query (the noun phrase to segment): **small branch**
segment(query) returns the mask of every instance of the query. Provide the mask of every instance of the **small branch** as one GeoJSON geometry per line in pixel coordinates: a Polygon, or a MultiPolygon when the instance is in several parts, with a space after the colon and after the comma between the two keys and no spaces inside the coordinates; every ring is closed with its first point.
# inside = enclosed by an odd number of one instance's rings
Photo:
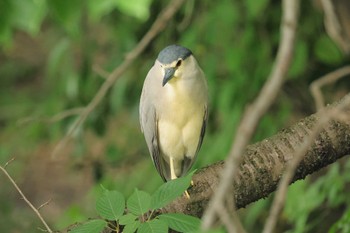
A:
{"type": "Polygon", "coordinates": [[[350,66],[345,66],[325,75],[311,83],[310,88],[311,93],[315,101],[317,111],[324,107],[325,103],[324,104],[324,99],[322,94],[321,89],[322,86],[331,84],[335,82],[341,78],[345,77],[345,76],[350,74],[350,66]]]}
{"type": "MultiPolygon", "coordinates": [[[[51,233],[53,232],[48,225],[41,215],[38,209],[36,209],[33,205],[26,197],[16,183],[9,174],[4,167],[0,166],[0,170],[4,173],[13,185],[23,199],[28,205],[35,213],[41,221],[45,227],[47,231],[47,232],[51,233]]],[[[4,165],[6,166],[9,162],[8,162],[4,165]]]]}
{"type": "MultiPolygon", "coordinates": [[[[350,51],[350,47],[348,39],[344,34],[345,29],[342,27],[347,27],[347,25],[342,24],[340,20],[341,15],[336,11],[336,7],[335,4],[338,4],[338,7],[345,7],[347,6],[343,4],[342,5],[340,1],[325,0],[321,0],[323,10],[325,15],[324,18],[324,22],[326,30],[328,34],[337,44],[344,51],[342,52],[349,53],[350,51]]],[[[349,13],[350,12],[345,12],[345,14],[349,13]]]]}
{"type": "Polygon", "coordinates": [[[16,159],[14,158],[11,159],[5,163],[4,168],[5,168],[16,159]]]}
{"type": "Polygon", "coordinates": [[[20,126],[27,124],[34,121],[49,123],[54,123],[62,120],[68,117],[81,114],[83,112],[84,108],[80,107],[76,108],[74,108],[61,112],[57,114],[52,117],[29,117],[18,120],[17,123],[20,126]]]}
{"type": "Polygon", "coordinates": [[[102,85],[96,94],[80,115],[72,125],[65,136],[57,145],[54,149],[51,156],[54,159],[60,151],[67,143],[78,128],[83,124],[90,113],[94,110],[104,97],[108,91],[119,77],[126,71],[133,62],[144,50],[153,39],[166,27],[167,23],[174,15],[181,6],[185,0],[172,0],[167,6],[159,15],[148,32],[144,36],[141,40],[131,52],[127,54],[122,64],[121,64],[110,74],[106,80],[102,85]]]}
{"type": "Polygon", "coordinates": [[[210,201],[208,208],[205,212],[202,223],[202,229],[209,229],[213,224],[216,212],[217,212],[215,206],[219,206],[224,199],[224,197],[231,183],[232,178],[237,173],[238,167],[242,159],[243,151],[250,140],[260,119],[274,101],[288,71],[291,61],[294,48],[294,43],[296,35],[297,22],[299,11],[299,0],[284,0],[282,3],[283,18],[281,24],[281,41],[274,66],[270,75],[267,81],[253,104],[247,108],[243,115],[242,120],[239,126],[231,149],[228,157],[226,160],[225,167],[222,173],[219,186],[217,187],[214,195],[210,201]]]}
{"type": "Polygon", "coordinates": [[[110,75],[109,72],[106,71],[99,66],[95,64],[94,66],[93,64],[93,71],[103,78],[103,79],[107,79],[109,76],[110,75]]]}
{"type": "Polygon", "coordinates": [[[49,199],[49,200],[42,204],[37,208],[39,210],[47,205],[51,202],[51,199],[49,199]]]}

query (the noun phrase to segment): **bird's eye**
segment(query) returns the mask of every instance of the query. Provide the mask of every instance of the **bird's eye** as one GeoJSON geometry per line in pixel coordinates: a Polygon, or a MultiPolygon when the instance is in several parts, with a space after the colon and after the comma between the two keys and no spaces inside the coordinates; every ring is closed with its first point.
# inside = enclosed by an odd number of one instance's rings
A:
{"type": "Polygon", "coordinates": [[[179,59],[176,64],[176,67],[178,67],[182,64],[182,60],[180,59],[179,59]]]}

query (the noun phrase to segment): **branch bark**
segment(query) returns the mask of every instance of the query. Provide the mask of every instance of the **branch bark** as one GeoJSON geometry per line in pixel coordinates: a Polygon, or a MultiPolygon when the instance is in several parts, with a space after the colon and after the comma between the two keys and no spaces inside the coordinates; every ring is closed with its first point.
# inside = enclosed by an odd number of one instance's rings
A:
{"type": "MultiPolygon", "coordinates": [[[[247,147],[243,155],[243,160],[239,167],[238,174],[231,182],[231,185],[234,189],[234,196],[232,196],[238,209],[267,196],[274,191],[275,191],[288,163],[294,158],[296,150],[311,133],[313,128],[322,116],[320,111],[300,121],[294,125],[277,133],[276,135],[247,147]]],[[[350,122],[346,123],[340,120],[332,120],[320,133],[301,161],[296,171],[291,183],[304,178],[309,175],[334,162],[344,156],[350,154],[350,122]]],[[[188,190],[191,197],[190,201],[182,197],[178,199],[163,209],[163,212],[180,212],[195,216],[201,217],[220,180],[220,174],[224,166],[224,161],[221,161],[199,170],[193,177],[194,185],[188,190]]],[[[345,99],[328,107],[331,108],[337,107],[345,99]]],[[[350,99],[350,94],[346,97],[350,99]]]]}

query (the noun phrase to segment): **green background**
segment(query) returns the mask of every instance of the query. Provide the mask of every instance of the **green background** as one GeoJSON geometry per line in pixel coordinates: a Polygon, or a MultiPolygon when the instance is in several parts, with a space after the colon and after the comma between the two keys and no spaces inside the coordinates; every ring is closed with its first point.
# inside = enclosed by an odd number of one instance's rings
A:
{"type": "MultiPolygon", "coordinates": [[[[199,168],[225,158],[231,145],[234,133],[246,104],[254,100],[268,76],[275,58],[280,39],[281,2],[271,0],[223,1],[186,1],[174,18],[167,23],[165,30],[155,38],[116,83],[63,150],[59,154],[56,160],[51,159],[52,150],[62,138],[76,118],[71,116],[59,121],[50,122],[50,117],[71,108],[87,106],[105,80],[104,72],[112,72],[124,59],[148,30],[167,1],[153,0],[130,0],[126,1],[108,0],[25,0],[0,0],[0,163],[4,164],[12,158],[16,159],[6,168],[36,207],[51,199],[50,203],[40,210],[53,229],[61,230],[78,221],[84,221],[97,215],[94,209],[96,198],[102,194],[101,184],[108,189],[115,189],[129,196],[135,187],[152,193],[162,182],[151,162],[138,122],[138,104],[144,78],[161,49],[170,44],[176,43],[191,48],[207,77],[210,94],[210,117],[206,137],[194,168],[199,168]]],[[[301,1],[298,31],[294,58],[287,79],[270,110],[260,122],[252,142],[263,139],[315,112],[315,107],[308,88],[312,81],[335,69],[348,64],[349,60],[325,32],[322,11],[310,1],[301,1]]],[[[349,232],[350,216],[348,191],[350,178],[348,158],[344,158],[325,169],[290,187],[285,208],[279,220],[276,232],[328,232],[330,228],[349,232]]],[[[41,223],[16,192],[4,175],[0,175],[0,232],[37,232],[41,223]]],[[[246,209],[238,211],[248,232],[260,232],[266,219],[271,201],[271,197],[249,205],[246,209]]],[[[339,98],[349,91],[349,81],[344,80],[324,89],[327,102],[331,102],[339,98]]]]}

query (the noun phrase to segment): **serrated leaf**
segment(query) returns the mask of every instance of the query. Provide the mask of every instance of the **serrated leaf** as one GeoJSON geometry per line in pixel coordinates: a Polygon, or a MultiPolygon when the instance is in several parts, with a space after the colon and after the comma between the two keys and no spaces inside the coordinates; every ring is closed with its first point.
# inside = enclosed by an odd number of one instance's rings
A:
{"type": "Polygon", "coordinates": [[[199,219],[195,217],[183,214],[175,213],[170,213],[168,214],[163,214],[159,216],[158,215],[159,219],[165,221],[169,227],[170,228],[179,232],[184,232],[195,231],[199,229],[200,223],[200,219],[199,219]]]}
{"type": "Polygon", "coordinates": [[[166,222],[157,219],[153,219],[153,220],[146,222],[142,223],[139,227],[137,233],[161,233],[168,232],[168,227],[166,223],[166,222]]]}
{"type": "Polygon", "coordinates": [[[138,221],[134,221],[133,223],[130,223],[126,225],[125,226],[123,230],[123,233],[134,233],[140,225],[142,223],[138,221]]]}
{"type": "Polygon", "coordinates": [[[145,213],[150,209],[151,201],[151,195],[146,192],[135,189],[134,193],[128,198],[127,203],[127,209],[132,213],[136,215],[141,215],[145,213]]]}
{"type": "Polygon", "coordinates": [[[107,222],[103,220],[99,219],[95,219],[97,220],[92,220],[85,223],[74,228],[69,232],[71,233],[99,233],[107,226],[107,222]]]}
{"type": "Polygon", "coordinates": [[[134,215],[134,214],[129,213],[125,215],[124,215],[119,218],[119,224],[121,225],[125,225],[133,223],[133,222],[139,217],[134,215]]]}
{"type": "Polygon", "coordinates": [[[151,198],[151,209],[157,209],[163,207],[178,197],[183,194],[188,187],[191,181],[192,175],[193,175],[195,171],[194,171],[187,175],[187,176],[176,179],[163,184],[163,185],[158,188],[151,198]]]}
{"type": "Polygon", "coordinates": [[[122,216],[123,213],[125,208],[125,200],[124,196],[120,193],[116,191],[105,191],[101,197],[97,200],[96,205],[96,209],[98,213],[100,216],[109,220],[118,220],[120,216],[122,216]]]}

